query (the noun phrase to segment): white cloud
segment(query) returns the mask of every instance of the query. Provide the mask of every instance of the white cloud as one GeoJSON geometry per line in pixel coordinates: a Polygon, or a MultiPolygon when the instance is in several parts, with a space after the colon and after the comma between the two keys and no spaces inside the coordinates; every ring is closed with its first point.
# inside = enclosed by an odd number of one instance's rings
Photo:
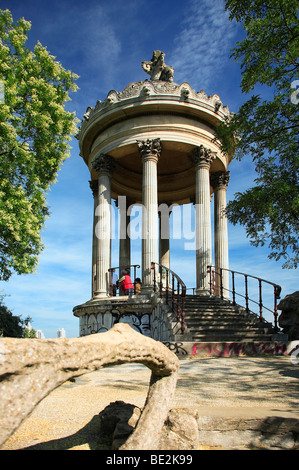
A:
{"type": "Polygon", "coordinates": [[[228,18],[228,13],[224,11],[224,2],[221,0],[216,0],[212,2],[208,0],[191,0],[185,14],[186,14],[182,29],[177,36],[175,40],[175,47],[170,57],[170,61],[175,68],[175,82],[188,81],[194,86],[207,87],[211,82],[214,75],[219,73],[227,61],[229,56],[229,51],[232,46],[232,40],[236,33],[236,29],[235,24],[230,22],[228,18]]]}

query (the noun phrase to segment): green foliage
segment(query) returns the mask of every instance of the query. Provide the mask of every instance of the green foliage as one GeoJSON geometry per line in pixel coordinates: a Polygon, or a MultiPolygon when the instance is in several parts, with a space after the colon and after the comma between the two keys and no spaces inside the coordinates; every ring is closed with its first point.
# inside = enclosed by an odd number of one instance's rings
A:
{"type": "Polygon", "coordinates": [[[255,180],[256,186],[242,193],[238,193],[233,201],[229,203],[227,211],[229,220],[234,224],[243,224],[251,243],[256,246],[268,244],[270,251],[269,257],[277,260],[285,258],[284,267],[297,267],[299,259],[298,237],[299,233],[299,161],[298,152],[299,146],[298,131],[299,127],[298,104],[291,100],[293,82],[299,78],[299,42],[298,1],[278,0],[226,0],[226,8],[230,13],[230,19],[242,22],[246,35],[244,40],[237,43],[231,55],[241,63],[242,73],[241,89],[245,93],[251,93],[257,85],[262,85],[264,100],[257,94],[253,94],[240,108],[238,112],[220,126],[216,133],[216,138],[221,144],[223,151],[232,154],[236,151],[236,158],[251,157],[255,165],[257,176],[255,180]]]}
{"type": "Polygon", "coordinates": [[[0,337],[30,338],[36,338],[36,331],[29,325],[32,320],[28,315],[23,321],[20,316],[13,315],[13,313],[5,306],[3,302],[4,296],[0,296],[0,337]]]}
{"type": "Polygon", "coordinates": [[[19,316],[14,316],[10,310],[4,305],[0,299],[0,337],[15,337],[19,338],[23,337],[24,331],[23,326],[23,322],[19,316]]]}
{"type": "Polygon", "coordinates": [[[13,270],[19,274],[33,272],[37,263],[39,254],[43,248],[40,237],[40,231],[48,214],[45,198],[46,192],[55,181],[58,170],[63,162],[69,155],[69,141],[76,130],[76,119],[73,113],[67,112],[63,106],[69,99],[68,91],[76,91],[75,80],[79,77],[65,69],[38,41],[32,53],[25,45],[31,24],[22,18],[15,23],[9,10],[0,10],[0,81],[4,82],[5,92],[4,103],[0,105],[0,279],[8,280],[13,270]]]}

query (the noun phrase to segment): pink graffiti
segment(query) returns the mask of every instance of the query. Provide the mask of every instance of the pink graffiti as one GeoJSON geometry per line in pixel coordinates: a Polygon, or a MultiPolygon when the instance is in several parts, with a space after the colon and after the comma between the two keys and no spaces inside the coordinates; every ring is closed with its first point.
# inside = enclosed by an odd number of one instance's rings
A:
{"type": "Polygon", "coordinates": [[[280,344],[276,342],[271,342],[259,343],[194,343],[192,347],[191,354],[194,355],[202,355],[224,357],[247,355],[269,355],[286,354],[286,344],[280,344]]]}

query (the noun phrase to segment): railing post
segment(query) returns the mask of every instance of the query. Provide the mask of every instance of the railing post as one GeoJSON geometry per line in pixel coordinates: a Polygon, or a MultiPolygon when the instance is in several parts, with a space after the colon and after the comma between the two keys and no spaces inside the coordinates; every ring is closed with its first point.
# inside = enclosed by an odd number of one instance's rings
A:
{"type": "Polygon", "coordinates": [[[172,273],[172,303],[174,306],[174,277],[172,273]]]}
{"type": "Polygon", "coordinates": [[[151,266],[151,268],[154,272],[154,277],[153,275],[154,283],[154,292],[156,292],[156,272],[155,265],[152,261],[151,266]]]}
{"type": "Polygon", "coordinates": [[[249,311],[249,304],[248,299],[249,301],[248,294],[248,275],[245,274],[245,293],[246,309],[247,314],[249,311]]]}
{"type": "Polygon", "coordinates": [[[166,270],[166,304],[168,304],[168,300],[169,288],[169,272],[170,271],[166,270]]]}
{"type": "Polygon", "coordinates": [[[177,322],[180,323],[180,314],[179,297],[179,284],[177,280],[177,287],[176,291],[177,289],[176,300],[176,308],[177,322]]]}
{"type": "Polygon", "coordinates": [[[136,294],[136,265],[134,265],[134,294],[136,294]]]}
{"type": "Polygon", "coordinates": [[[207,270],[209,274],[209,281],[210,291],[210,295],[212,295],[212,266],[207,266],[207,270]]]}
{"type": "Polygon", "coordinates": [[[232,271],[232,289],[233,301],[233,305],[236,305],[236,301],[235,298],[236,294],[235,289],[235,273],[236,272],[232,271]]]}
{"type": "Polygon", "coordinates": [[[113,272],[109,270],[108,271],[109,284],[110,290],[110,295],[112,298],[113,294],[113,272]]]}
{"type": "Polygon", "coordinates": [[[262,280],[260,279],[258,280],[259,284],[259,304],[260,320],[262,321],[263,306],[262,299],[262,280]]]}
{"type": "Polygon", "coordinates": [[[220,268],[220,294],[222,301],[223,299],[223,270],[224,269],[220,268]]]}

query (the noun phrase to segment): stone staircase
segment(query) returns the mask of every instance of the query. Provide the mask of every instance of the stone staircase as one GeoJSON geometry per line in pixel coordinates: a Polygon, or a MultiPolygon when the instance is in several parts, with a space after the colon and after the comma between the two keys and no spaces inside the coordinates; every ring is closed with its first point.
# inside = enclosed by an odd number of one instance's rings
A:
{"type": "Polygon", "coordinates": [[[271,323],[267,322],[261,322],[258,316],[253,313],[247,313],[245,309],[239,306],[235,306],[229,301],[222,300],[216,297],[188,295],[185,298],[185,323],[188,333],[189,341],[200,342],[266,342],[272,340],[272,336],[275,332],[271,323]]]}

